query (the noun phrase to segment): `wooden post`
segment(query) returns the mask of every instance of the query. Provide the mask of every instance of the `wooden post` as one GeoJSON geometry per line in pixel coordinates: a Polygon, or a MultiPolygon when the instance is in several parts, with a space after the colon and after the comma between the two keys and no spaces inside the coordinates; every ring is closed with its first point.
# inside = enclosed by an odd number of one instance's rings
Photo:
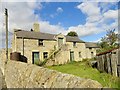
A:
{"type": "Polygon", "coordinates": [[[6,28],[5,26],[6,30],[6,62],[4,63],[7,63],[8,59],[8,12],[6,8],[5,9],[5,18],[6,28]]]}
{"type": "Polygon", "coordinates": [[[111,53],[107,53],[106,55],[107,59],[106,57],[107,61],[107,68],[108,66],[107,70],[108,68],[108,73],[113,74],[111,73],[112,71],[111,59],[111,53]]]}
{"type": "Polygon", "coordinates": [[[112,71],[113,76],[118,76],[117,73],[117,67],[118,55],[118,50],[114,51],[112,53],[111,59],[112,71]]]}
{"type": "Polygon", "coordinates": [[[108,66],[107,61],[108,63],[107,58],[107,54],[103,54],[103,60],[104,58],[103,63],[103,70],[108,73],[108,66]]]}
{"type": "Polygon", "coordinates": [[[120,78],[120,47],[118,50],[118,54],[117,67],[117,74],[120,78]]]}
{"type": "Polygon", "coordinates": [[[103,56],[101,57],[102,59],[102,63],[101,68],[104,73],[105,69],[105,55],[104,54],[100,56],[103,56]]]}

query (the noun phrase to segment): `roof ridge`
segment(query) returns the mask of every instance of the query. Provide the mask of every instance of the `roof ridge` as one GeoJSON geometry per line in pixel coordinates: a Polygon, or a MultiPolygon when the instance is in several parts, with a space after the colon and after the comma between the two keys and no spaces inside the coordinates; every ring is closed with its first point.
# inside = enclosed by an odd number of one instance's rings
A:
{"type": "Polygon", "coordinates": [[[40,33],[52,35],[56,35],[58,34],[53,34],[49,33],[41,32],[30,31],[18,29],[19,30],[24,32],[28,32],[33,33],[31,32],[36,33],[40,33]]]}

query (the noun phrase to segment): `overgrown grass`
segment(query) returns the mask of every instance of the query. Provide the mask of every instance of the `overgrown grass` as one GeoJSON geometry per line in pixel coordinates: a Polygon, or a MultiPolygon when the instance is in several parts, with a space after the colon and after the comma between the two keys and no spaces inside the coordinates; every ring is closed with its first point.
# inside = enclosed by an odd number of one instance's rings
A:
{"type": "Polygon", "coordinates": [[[50,69],[56,70],[61,72],[71,74],[84,78],[89,79],[87,78],[98,81],[100,83],[105,87],[114,88],[118,88],[118,86],[120,83],[118,82],[118,78],[106,73],[100,73],[97,69],[93,68],[88,65],[88,60],[83,61],[85,62],[72,62],[65,65],[51,66],[47,67],[50,69]]]}

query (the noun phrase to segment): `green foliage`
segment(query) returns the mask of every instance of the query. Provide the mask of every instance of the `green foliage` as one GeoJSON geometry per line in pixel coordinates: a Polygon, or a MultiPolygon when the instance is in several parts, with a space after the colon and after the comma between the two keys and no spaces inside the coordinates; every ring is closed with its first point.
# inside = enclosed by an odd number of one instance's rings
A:
{"type": "Polygon", "coordinates": [[[40,63],[40,66],[44,66],[47,62],[49,60],[53,59],[54,57],[52,56],[54,56],[62,49],[59,48],[58,50],[54,48],[54,50],[51,50],[49,57],[43,60],[44,61],[40,63]]]}
{"type": "Polygon", "coordinates": [[[78,38],[78,34],[76,32],[72,31],[71,31],[66,35],[69,36],[77,36],[78,38]]]}
{"type": "Polygon", "coordinates": [[[98,46],[101,48],[97,50],[98,53],[106,51],[117,47],[118,46],[116,42],[118,37],[119,36],[115,33],[115,29],[111,30],[108,30],[106,35],[105,36],[101,38],[101,40],[98,44],[98,46]]]}
{"type": "Polygon", "coordinates": [[[115,34],[115,30],[116,29],[107,31],[107,35],[106,33],[108,43],[110,46],[114,46],[117,39],[117,34],[115,34]]]}
{"type": "MultiPolygon", "coordinates": [[[[48,68],[59,71],[65,73],[72,74],[83,78],[95,80],[102,84],[104,87],[113,88],[118,88],[118,83],[119,85],[118,80],[118,78],[106,73],[100,73],[97,69],[93,68],[88,65],[87,66],[85,61],[82,62],[72,62],[68,64],[59,66],[60,65],[56,66],[49,66],[48,68]]],[[[88,61],[88,59],[85,60],[88,61]]]]}

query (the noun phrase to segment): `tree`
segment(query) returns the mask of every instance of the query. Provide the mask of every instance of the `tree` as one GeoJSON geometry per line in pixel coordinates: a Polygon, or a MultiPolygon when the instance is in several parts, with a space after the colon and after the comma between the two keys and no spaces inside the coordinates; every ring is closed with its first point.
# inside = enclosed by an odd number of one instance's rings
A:
{"type": "Polygon", "coordinates": [[[108,30],[106,36],[108,37],[106,37],[109,45],[111,46],[115,45],[115,41],[116,42],[118,37],[117,36],[119,35],[115,34],[115,29],[111,30],[108,30]]]}
{"type": "Polygon", "coordinates": [[[77,36],[78,38],[78,34],[76,32],[72,31],[68,32],[67,36],[77,36]]]}
{"type": "Polygon", "coordinates": [[[108,30],[106,35],[105,36],[101,38],[101,40],[98,44],[100,48],[98,51],[98,52],[102,52],[108,50],[109,50],[118,46],[116,43],[118,36],[115,32],[115,29],[111,30],[108,30]]]}

